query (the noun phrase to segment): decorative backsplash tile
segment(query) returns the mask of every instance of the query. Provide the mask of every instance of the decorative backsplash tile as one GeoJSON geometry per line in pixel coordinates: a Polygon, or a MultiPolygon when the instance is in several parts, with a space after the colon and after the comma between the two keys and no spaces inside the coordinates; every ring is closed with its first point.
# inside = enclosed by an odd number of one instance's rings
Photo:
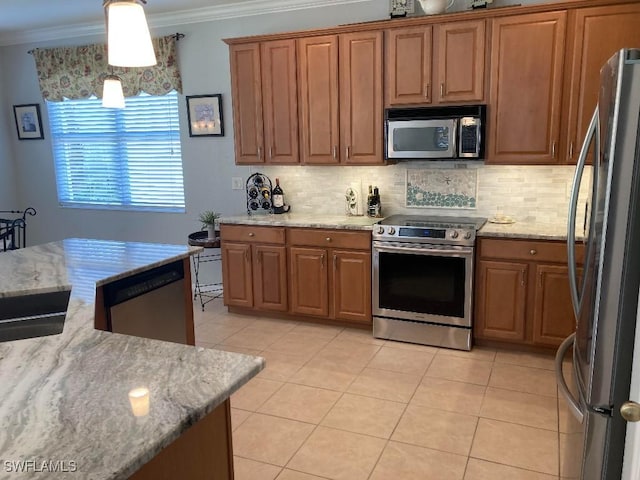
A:
{"type": "Polygon", "coordinates": [[[477,170],[457,169],[407,169],[406,191],[405,206],[411,208],[440,208],[475,209],[477,202],[477,170]]]}
{"type": "MultiPolygon", "coordinates": [[[[278,176],[285,193],[285,201],[291,205],[293,212],[340,215],[345,213],[345,190],[353,182],[361,182],[365,195],[369,184],[379,186],[383,215],[402,214],[424,214],[449,215],[444,207],[407,207],[406,199],[407,170],[453,170],[464,172],[477,172],[477,192],[474,216],[491,217],[499,213],[510,216],[519,221],[532,221],[560,225],[566,225],[569,192],[575,167],[570,165],[552,166],[517,166],[487,165],[477,162],[466,162],[466,168],[457,169],[453,162],[429,162],[425,161],[383,166],[260,166],[259,171],[266,174],[273,180],[278,176]]],[[[589,187],[590,167],[585,170],[578,211],[583,213],[589,187]]],[[[453,216],[462,212],[461,208],[449,208],[453,216]]],[[[242,167],[247,177],[255,168],[242,167]]],[[[243,202],[238,204],[238,212],[244,211],[246,206],[243,202]]]]}

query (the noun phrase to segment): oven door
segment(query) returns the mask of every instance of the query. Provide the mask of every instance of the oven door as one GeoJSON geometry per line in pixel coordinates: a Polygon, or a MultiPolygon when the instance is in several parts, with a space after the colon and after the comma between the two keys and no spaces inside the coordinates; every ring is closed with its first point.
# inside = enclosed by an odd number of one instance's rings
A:
{"type": "Polygon", "coordinates": [[[473,263],[473,247],[394,242],[382,242],[374,241],[372,251],[373,301],[372,311],[374,316],[420,321],[456,326],[471,327],[473,263]]]}
{"type": "Polygon", "coordinates": [[[457,153],[457,119],[435,119],[431,120],[387,120],[386,153],[386,159],[436,159],[455,158],[457,153]]]}

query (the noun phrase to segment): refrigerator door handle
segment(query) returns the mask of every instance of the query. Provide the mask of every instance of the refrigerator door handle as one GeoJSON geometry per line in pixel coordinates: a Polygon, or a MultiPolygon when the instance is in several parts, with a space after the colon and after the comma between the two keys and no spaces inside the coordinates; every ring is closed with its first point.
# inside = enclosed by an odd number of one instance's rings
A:
{"type": "MultiPolygon", "coordinates": [[[[599,139],[596,134],[598,130],[597,126],[599,121],[599,111],[597,106],[593,114],[578,158],[571,191],[569,206],[569,210],[567,230],[568,233],[567,238],[569,278],[571,297],[576,320],[579,316],[581,299],[578,292],[577,279],[577,270],[575,256],[575,225],[577,213],[577,207],[579,192],[589,147],[594,136],[596,137],[596,143],[599,144],[599,139]]],[[[597,156],[599,149],[597,144],[595,153],[597,156]]]]}
{"type": "Polygon", "coordinates": [[[567,350],[574,345],[575,339],[575,333],[573,333],[563,341],[558,350],[555,357],[555,372],[557,384],[560,392],[567,402],[571,412],[578,421],[582,423],[584,419],[584,414],[580,406],[579,401],[574,398],[569,389],[565,380],[562,366],[563,364],[563,359],[567,350]]]}

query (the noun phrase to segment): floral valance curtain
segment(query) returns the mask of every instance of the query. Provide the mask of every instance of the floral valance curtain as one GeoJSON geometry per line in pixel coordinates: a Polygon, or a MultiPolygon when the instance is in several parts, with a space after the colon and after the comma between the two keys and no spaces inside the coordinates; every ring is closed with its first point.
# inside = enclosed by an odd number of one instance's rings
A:
{"type": "Polygon", "coordinates": [[[107,46],[99,44],[75,47],[66,47],[45,49],[41,48],[33,50],[41,90],[44,100],[61,101],[65,98],[72,99],[87,98],[95,94],[98,98],[102,97],[104,77],[112,73],[121,78],[125,97],[134,96],[142,92],[154,95],[163,95],[173,90],[182,92],[182,83],[176,55],[177,41],[176,34],[153,39],[153,43],[158,63],[154,66],[134,68],[111,67],[107,63],[107,46]]]}

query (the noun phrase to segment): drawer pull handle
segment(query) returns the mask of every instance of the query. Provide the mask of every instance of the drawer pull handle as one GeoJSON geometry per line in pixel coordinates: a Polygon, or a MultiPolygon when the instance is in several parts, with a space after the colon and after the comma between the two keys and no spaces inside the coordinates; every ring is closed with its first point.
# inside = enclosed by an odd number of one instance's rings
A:
{"type": "Polygon", "coordinates": [[[249,237],[251,237],[255,236],[255,233],[251,232],[248,233],[249,237]]]}
{"type": "Polygon", "coordinates": [[[331,237],[326,237],[326,241],[329,242],[331,242],[331,237]]]}
{"type": "Polygon", "coordinates": [[[536,255],[537,253],[538,252],[534,249],[531,249],[529,253],[532,255],[536,255]]]}

